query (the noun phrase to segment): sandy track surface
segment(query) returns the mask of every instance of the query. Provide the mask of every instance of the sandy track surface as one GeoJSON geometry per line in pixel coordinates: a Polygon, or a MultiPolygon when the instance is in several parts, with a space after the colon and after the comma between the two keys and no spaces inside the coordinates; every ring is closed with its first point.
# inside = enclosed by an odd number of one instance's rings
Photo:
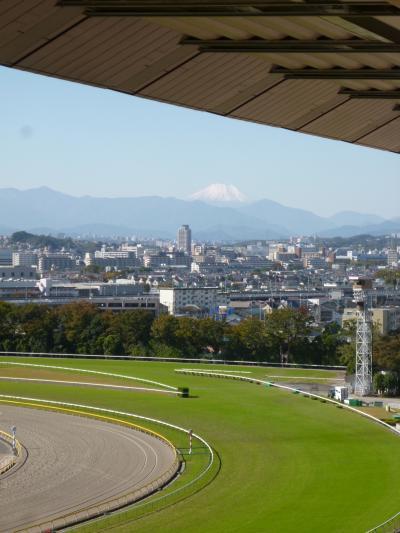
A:
{"type": "Polygon", "coordinates": [[[0,532],[9,532],[25,529],[34,524],[45,522],[99,503],[107,501],[126,492],[138,489],[155,480],[172,466],[174,459],[174,451],[161,440],[144,433],[120,426],[82,417],[18,407],[0,405],[0,430],[7,431],[13,425],[17,425],[17,437],[27,452],[21,463],[0,478],[0,532]]]}
{"type": "MultiPolygon", "coordinates": [[[[11,452],[11,445],[5,442],[0,438],[0,456],[5,455],[9,455],[11,452]]],[[[7,433],[11,433],[10,430],[10,428],[6,428],[8,429],[7,433]]],[[[3,430],[4,432],[4,429],[3,430]]]]}

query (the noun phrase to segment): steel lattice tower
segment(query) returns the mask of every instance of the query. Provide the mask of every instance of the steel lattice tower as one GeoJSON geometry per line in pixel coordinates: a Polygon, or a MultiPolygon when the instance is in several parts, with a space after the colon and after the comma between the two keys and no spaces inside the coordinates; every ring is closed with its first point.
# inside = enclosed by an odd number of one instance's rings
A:
{"type": "Polygon", "coordinates": [[[371,316],[368,303],[368,292],[372,287],[372,282],[369,280],[360,280],[353,286],[354,297],[357,307],[356,340],[356,368],[355,387],[354,391],[356,395],[365,396],[372,392],[372,339],[371,316]]]}

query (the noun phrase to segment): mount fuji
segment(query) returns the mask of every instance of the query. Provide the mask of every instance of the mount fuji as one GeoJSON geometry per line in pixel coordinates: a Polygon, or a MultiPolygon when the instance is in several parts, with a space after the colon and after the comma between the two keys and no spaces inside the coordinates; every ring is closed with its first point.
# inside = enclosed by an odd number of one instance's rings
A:
{"type": "Polygon", "coordinates": [[[217,183],[209,185],[205,188],[190,195],[189,199],[201,201],[208,203],[224,205],[241,204],[246,203],[248,200],[245,194],[244,194],[235,186],[231,184],[229,185],[221,183],[217,183]]]}

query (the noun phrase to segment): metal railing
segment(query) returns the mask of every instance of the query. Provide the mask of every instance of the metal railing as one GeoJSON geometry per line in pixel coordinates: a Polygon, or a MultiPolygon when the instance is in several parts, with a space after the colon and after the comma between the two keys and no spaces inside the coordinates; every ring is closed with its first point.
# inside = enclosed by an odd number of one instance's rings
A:
{"type": "Polygon", "coordinates": [[[187,362],[204,364],[233,365],[250,366],[273,367],[298,368],[320,369],[333,370],[346,370],[347,366],[335,365],[323,365],[286,363],[263,361],[230,360],[220,359],[211,359],[206,355],[196,358],[178,358],[162,357],[122,355],[103,355],[83,354],[61,353],[31,352],[0,351],[0,356],[27,357],[61,358],[84,359],[99,359],[132,360],[155,362],[187,362]]]}
{"type": "Polygon", "coordinates": [[[399,512],[384,522],[375,527],[367,532],[368,533],[397,533],[400,529],[400,512],[399,512]]]}

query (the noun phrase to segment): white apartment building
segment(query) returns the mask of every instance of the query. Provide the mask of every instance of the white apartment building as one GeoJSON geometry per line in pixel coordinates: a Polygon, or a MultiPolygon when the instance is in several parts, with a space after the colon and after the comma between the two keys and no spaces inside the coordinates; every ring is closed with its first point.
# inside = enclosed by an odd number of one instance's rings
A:
{"type": "Polygon", "coordinates": [[[160,304],[164,305],[168,308],[168,313],[174,315],[178,315],[186,312],[194,308],[198,308],[199,311],[212,312],[220,306],[224,306],[228,304],[228,296],[220,291],[220,289],[216,287],[190,288],[181,288],[160,288],[160,304]]]}
{"type": "Polygon", "coordinates": [[[12,257],[12,265],[15,266],[25,266],[30,267],[33,265],[37,265],[38,261],[38,256],[36,253],[30,252],[13,252],[12,257]]]}
{"type": "Polygon", "coordinates": [[[47,254],[39,256],[38,261],[38,271],[41,273],[52,270],[66,270],[71,269],[76,265],[76,261],[69,254],[65,253],[47,253],[47,254]]]}
{"type": "Polygon", "coordinates": [[[105,259],[106,259],[128,258],[133,255],[137,255],[133,252],[132,252],[124,250],[112,250],[106,251],[108,250],[96,250],[94,254],[94,258],[105,259]]]}

